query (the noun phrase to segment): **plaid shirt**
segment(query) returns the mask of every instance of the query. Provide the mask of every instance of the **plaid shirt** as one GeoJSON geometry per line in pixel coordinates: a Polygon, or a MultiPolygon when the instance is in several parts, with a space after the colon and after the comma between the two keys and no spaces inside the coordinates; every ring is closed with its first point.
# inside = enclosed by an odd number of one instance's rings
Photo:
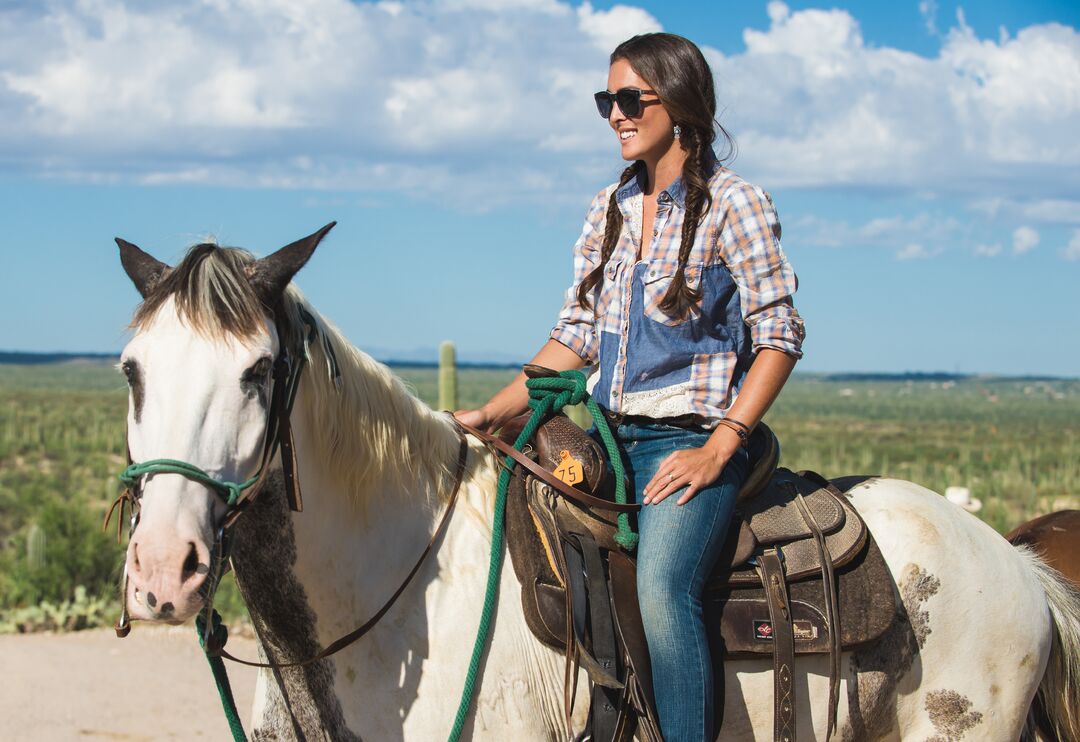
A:
{"type": "Polygon", "coordinates": [[[643,260],[636,259],[641,240],[643,193],[636,177],[617,190],[616,201],[624,217],[619,240],[604,270],[604,280],[593,290],[591,310],[577,302],[578,285],[599,263],[608,203],[614,184],[594,197],[581,235],[574,248],[574,279],[551,337],[570,348],[593,367],[589,387],[599,403],[616,412],[660,418],[695,413],[710,421],[710,427],[730,409],[757,350],[766,346],[799,358],[804,334],[803,322],[790,301],[798,281],[780,246],[780,224],[770,196],[717,163],[708,184],[714,201],[698,228],[684,274],[689,288],[701,290],[702,298],[686,318],[670,318],[659,307],[676,270],[684,215],[684,188],[680,178],[658,195],[653,234],[642,250],[643,260]]]}

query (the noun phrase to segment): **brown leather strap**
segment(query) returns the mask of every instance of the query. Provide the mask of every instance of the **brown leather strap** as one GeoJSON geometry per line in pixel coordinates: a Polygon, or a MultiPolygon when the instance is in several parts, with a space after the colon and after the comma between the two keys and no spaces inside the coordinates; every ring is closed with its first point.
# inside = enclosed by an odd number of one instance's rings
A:
{"type": "Polygon", "coordinates": [[[830,646],[830,672],[829,717],[826,740],[831,736],[836,724],[839,695],[839,683],[841,648],[838,602],[836,594],[832,556],[829,550],[823,533],[801,493],[795,490],[795,501],[805,522],[810,529],[817,544],[822,571],[822,581],[830,646]]]}
{"type": "Polygon", "coordinates": [[[836,498],[841,499],[846,497],[845,493],[841,492],[832,482],[813,470],[802,470],[796,473],[798,476],[811,481],[826,490],[836,498]]]}
{"type": "Polygon", "coordinates": [[[303,512],[303,501],[299,478],[297,473],[298,467],[290,419],[290,415],[286,412],[279,421],[279,450],[285,490],[291,510],[297,512],[303,512]]]}
{"type": "Polygon", "coordinates": [[[771,547],[758,557],[758,571],[765,589],[772,628],[774,668],[774,742],[795,742],[796,723],[795,718],[795,689],[793,680],[794,658],[794,640],[791,609],[779,550],[771,547]]]}
{"type": "Polygon", "coordinates": [[[282,663],[261,663],[244,660],[231,655],[223,647],[214,645],[212,638],[207,644],[207,655],[220,656],[240,664],[252,667],[275,669],[306,666],[325,659],[357,641],[372,629],[390,609],[407,587],[445,531],[458,497],[466,466],[468,451],[467,439],[461,434],[454,486],[450,498],[440,522],[422,553],[404,580],[378,611],[364,624],[333,642],[315,656],[301,661],[282,663]]]}
{"type": "Polygon", "coordinates": [[[535,476],[581,507],[618,512],[637,512],[641,506],[634,504],[621,504],[598,498],[576,489],[560,480],[531,459],[502,440],[464,423],[460,420],[455,420],[459,426],[488,445],[509,456],[535,476]]]}

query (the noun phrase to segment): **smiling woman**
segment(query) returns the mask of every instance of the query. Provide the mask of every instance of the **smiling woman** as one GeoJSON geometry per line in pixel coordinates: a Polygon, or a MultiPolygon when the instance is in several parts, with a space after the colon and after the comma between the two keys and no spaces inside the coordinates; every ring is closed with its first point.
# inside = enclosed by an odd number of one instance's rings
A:
{"type": "MultiPolygon", "coordinates": [[[[779,243],[780,227],[769,196],[720,164],[712,148],[718,130],[731,147],[729,134],[715,122],[716,102],[712,73],[701,51],[689,39],[659,32],[632,37],[612,52],[606,89],[595,94],[596,107],[617,136],[622,159],[631,161],[619,181],[596,195],[574,252],[574,282],[549,340],[532,362],[560,370],[592,366],[591,391],[610,419],[640,505],[637,579],[662,734],[667,741],[710,739],[713,729],[713,669],[700,605],[704,582],[719,557],[733,513],[735,494],[749,472],[744,442],[780,391],[801,352],[804,326],[790,299],[798,283],[779,243]]],[[[522,375],[479,410],[458,413],[464,422],[492,430],[526,409],[527,394],[522,375]]]]}

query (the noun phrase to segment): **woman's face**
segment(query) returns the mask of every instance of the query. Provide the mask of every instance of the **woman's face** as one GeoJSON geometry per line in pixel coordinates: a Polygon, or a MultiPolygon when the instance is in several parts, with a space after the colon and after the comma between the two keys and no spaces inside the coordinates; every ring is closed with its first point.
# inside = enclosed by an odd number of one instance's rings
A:
{"type": "MultiPolygon", "coordinates": [[[[664,107],[656,102],[659,98],[654,94],[642,94],[642,112],[635,118],[628,118],[615,104],[607,120],[619,139],[623,159],[630,161],[641,159],[655,163],[665,154],[675,141],[673,131],[674,123],[664,107]]],[[[626,59],[619,59],[610,66],[607,88],[611,93],[623,88],[637,88],[643,90],[654,90],[653,86],[637,74],[626,59]]]]}

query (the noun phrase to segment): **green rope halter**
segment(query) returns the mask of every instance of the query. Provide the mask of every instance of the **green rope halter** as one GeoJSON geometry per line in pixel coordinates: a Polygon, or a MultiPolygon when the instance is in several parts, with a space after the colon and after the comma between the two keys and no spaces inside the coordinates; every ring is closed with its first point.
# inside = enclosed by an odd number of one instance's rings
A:
{"type": "Polygon", "coordinates": [[[120,481],[129,488],[134,488],[142,477],[149,474],[166,473],[179,474],[213,489],[226,500],[227,506],[235,506],[244,491],[254,485],[259,479],[258,473],[242,483],[230,482],[216,479],[195,465],[182,461],[170,459],[156,459],[140,463],[129,465],[119,476],[120,481]]]}
{"type": "MultiPolygon", "coordinates": [[[[540,424],[548,415],[558,411],[568,404],[585,404],[604,443],[615,477],[615,498],[617,503],[626,504],[624,467],[612,433],[597,403],[591,398],[586,389],[586,377],[580,370],[559,372],[558,376],[534,378],[525,381],[530,397],[528,404],[533,413],[514,443],[514,448],[520,451],[533,437],[540,424]]],[[[489,571],[481,619],[457,714],[449,738],[450,742],[459,742],[472,701],[475,684],[486,645],[493,615],[503,556],[505,502],[514,460],[508,455],[499,477],[495,505],[489,571]]],[[[614,540],[627,551],[635,550],[638,537],[630,528],[628,514],[620,513],[617,520],[618,529],[614,540]]]]}

